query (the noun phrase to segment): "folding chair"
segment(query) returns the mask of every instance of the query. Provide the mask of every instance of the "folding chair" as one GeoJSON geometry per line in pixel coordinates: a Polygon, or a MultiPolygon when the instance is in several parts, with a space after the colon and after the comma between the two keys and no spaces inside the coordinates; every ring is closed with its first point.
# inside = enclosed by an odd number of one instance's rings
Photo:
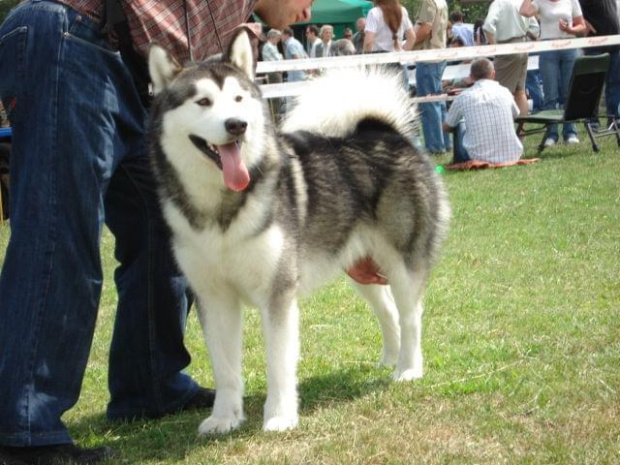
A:
{"type": "Polygon", "coordinates": [[[542,153],[545,147],[544,143],[547,138],[552,125],[557,124],[583,122],[588,135],[591,141],[593,150],[598,153],[599,149],[596,139],[604,136],[615,135],[620,147],[620,128],[615,118],[611,116],[612,122],[608,128],[595,132],[591,125],[591,119],[597,118],[597,110],[610,62],[609,54],[605,53],[599,55],[579,56],[575,62],[569,87],[568,96],[563,110],[544,110],[528,116],[518,117],[514,120],[518,125],[517,132],[520,136],[534,134],[543,132],[543,136],[537,152],[542,153]],[[537,124],[536,127],[525,129],[525,123],[537,124]]]}

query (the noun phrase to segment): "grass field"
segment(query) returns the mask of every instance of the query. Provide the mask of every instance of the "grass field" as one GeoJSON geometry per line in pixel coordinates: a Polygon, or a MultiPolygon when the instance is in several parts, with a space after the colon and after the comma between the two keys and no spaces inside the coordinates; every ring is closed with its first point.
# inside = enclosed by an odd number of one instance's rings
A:
{"type": "MultiPolygon", "coordinates": [[[[197,426],[207,412],[189,413],[154,421],[112,425],[105,421],[107,355],[116,300],[113,282],[112,238],[106,233],[102,247],[106,276],[95,340],[79,404],[64,416],[75,440],[84,445],[111,445],[118,453],[113,463],[126,464],[413,464],[620,464],[620,154],[613,138],[607,138],[596,155],[585,141],[576,147],[559,146],[546,150],[542,162],[524,167],[443,174],[454,210],[451,231],[441,259],[432,276],[426,296],[424,324],[425,378],[411,383],[390,383],[390,370],[376,366],[381,346],[379,328],[370,311],[353,295],[343,278],[302,303],[302,358],[299,369],[301,404],[299,429],[279,435],[261,432],[262,406],[265,396],[264,350],[257,311],[246,312],[245,345],[246,413],[249,420],[234,434],[204,438],[196,437],[197,426]]],[[[204,385],[214,384],[196,316],[192,314],[186,339],[194,360],[188,370],[204,385]]],[[[9,230],[4,226],[0,236],[0,251],[5,249],[9,230]]],[[[528,140],[529,154],[538,140],[528,140]]]]}

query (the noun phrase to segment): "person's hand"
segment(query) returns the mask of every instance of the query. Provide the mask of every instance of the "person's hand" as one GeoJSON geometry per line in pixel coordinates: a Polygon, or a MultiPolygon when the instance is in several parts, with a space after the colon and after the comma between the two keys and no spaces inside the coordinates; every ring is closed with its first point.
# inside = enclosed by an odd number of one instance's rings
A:
{"type": "Polygon", "coordinates": [[[559,20],[559,29],[562,31],[572,35],[577,35],[578,31],[578,29],[573,25],[569,22],[565,20],[559,20]]]}
{"type": "Polygon", "coordinates": [[[372,284],[387,285],[388,281],[385,276],[382,275],[376,263],[369,256],[358,261],[350,268],[346,272],[351,279],[361,284],[372,284]]]}

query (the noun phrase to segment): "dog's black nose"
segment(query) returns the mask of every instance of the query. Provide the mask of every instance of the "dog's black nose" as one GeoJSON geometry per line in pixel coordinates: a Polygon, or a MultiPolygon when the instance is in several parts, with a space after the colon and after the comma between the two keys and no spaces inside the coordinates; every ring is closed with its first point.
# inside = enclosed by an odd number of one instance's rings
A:
{"type": "Polygon", "coordinates": [[[236,118],[230,118],[225,121],[225,127],[228,133],[232,135],[237,136],[244,134],[247,128],[247,122],[236,118]]]}

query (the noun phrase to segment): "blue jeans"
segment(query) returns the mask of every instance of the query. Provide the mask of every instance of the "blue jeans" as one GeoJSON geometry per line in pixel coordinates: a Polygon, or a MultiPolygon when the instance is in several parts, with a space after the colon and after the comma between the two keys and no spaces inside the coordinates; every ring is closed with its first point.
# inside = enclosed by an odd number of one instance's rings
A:
{"type": "Polygon", "coordinates": [[[539,70],[528,70],[526,76],[526,88],[527,92],[532,100],[532,110],[534,113],[543,110],[544,98],[543,92],[540,81],[540,75],[539,70]]]}
{"type": "Polygon", "coordinates": [[[104,220],[115,237],[115,254],[119,264],[115,272],[118,304],[109,362],[109,417],[158,416],[178,409],[198,391],[198,385],[182,371],[191,361],[183,343],[187,309],[186,284],[170,254],[169,233],[161,218],[147,156],[144,130],[147,115],[119,53],[111,48],[97,26],[61,4],[38,0],[20,4],[0,27],[0,61],[3,65],[0,94],[6,101],[15,96],[17,104],[12,114],[13,138],[11,165],[11,234],[0,279],[0,445],[35,446],[72,442],[60,416],[77,402],[93,337],[102,284],[102,269],[99,246],[104,220]]]}
{"type": "MultiPolygon", "coordinates": [[[[559,108],[563,108],[567,97],[574,63],[580,52],[576,49],[568,49],[555,51],[541,52],[539,59],[539,68],[543,84],[544,102],[543,106],[544,110],[550,110],[559,108]]],[[[576,125],[571,123],[563,125],[562,135],[565,140],[571,135],[577,135],[576,125]]],[[[558,128],[556,124],[550,127],[548,136],[556,141],[558,140],[558,128]]]]}
{"type": "Polygon", "coordinates": [[[466,127],[464,120],[461,120],[455,128],[453,138],[454,142],[453,159],[453,163],[458,163],[467,161],[472,160],[468,153],[463,144],[463,140],[466,127]]]}
{"type": "MultiPolygon", "coordinates": [[[[442,130],[442,125],[445,120],[447,111],[445,102],[435,102],[431,103],[423,103],[419,104],[425,145],[426,149],[432,153],[439,153],[451,150],[450,135],[442,130]]],[[[431,63],[420,62],[416,64],[416,84],[418,96],[423,96],[435,94],[440,94],[443,92],[441,79],[447,62],[431,63]]]]}

